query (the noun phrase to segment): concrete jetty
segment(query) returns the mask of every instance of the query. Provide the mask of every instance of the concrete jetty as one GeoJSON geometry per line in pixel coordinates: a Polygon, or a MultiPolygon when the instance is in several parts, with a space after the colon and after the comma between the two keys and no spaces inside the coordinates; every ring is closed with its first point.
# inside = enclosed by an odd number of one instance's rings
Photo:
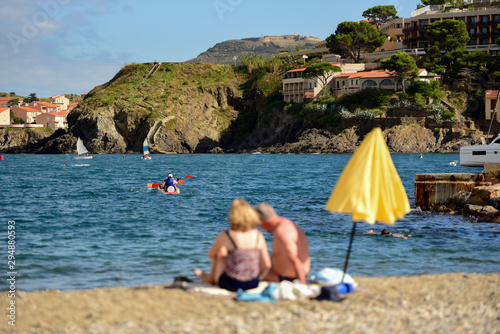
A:
{"type": "Polygon", "coordinates": [[[500,163],[485,163],[484,171],[480,173],[442,173],[420,174],[415,174],[415,205],[420,207],[423,210],[431,210],[435,211],[441,206],[449,204],[451,199],[461,193],[468,193],[467,199],[463,200],[464,204],[480,206],[486,206],[490,198],[500,197],[500,163]]]}

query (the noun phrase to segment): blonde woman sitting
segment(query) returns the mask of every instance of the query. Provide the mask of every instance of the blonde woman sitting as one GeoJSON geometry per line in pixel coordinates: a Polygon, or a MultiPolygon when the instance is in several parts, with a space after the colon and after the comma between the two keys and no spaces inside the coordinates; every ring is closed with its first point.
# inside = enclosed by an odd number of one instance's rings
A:
{"type": "Polygon", "coordinates": [[[256,227],[260,224],[260,220],[255,210],[243,199],[234,199],[229,212],[229,220],[230,228],[220,233],[216,238],[211,248],[208,253],[208,257],[212,259],[212,263],[209,275],[198,268],[193,271],[203,282],[218,286],[231,291],[237,291],[238,289],[247,290],[257,287],[261,279],[266,276],[271,267],[271,262],[266,242],[262,234],[256,227]]]}

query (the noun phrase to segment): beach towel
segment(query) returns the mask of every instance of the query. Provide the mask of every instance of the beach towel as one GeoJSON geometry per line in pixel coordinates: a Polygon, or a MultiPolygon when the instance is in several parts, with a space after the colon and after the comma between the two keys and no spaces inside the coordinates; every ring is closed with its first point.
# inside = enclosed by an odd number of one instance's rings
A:
{"type": "Polygon", "coordinates": [[[307,299],[316,296],[320,293],[321,286],[314,284],[308,284],[295,283],[288,281],[281,281],[277,286],[274,291],[274,298],[277,300],[288,300],[307,299]]]}
{"type": "Polygon", "coordinates": [[[269,302],[274,303],[275,300],[274,295],[274,291],[276,287],[279,284],[275,283],[271,283],[261,292],[256,292],[252,293],[247,291],[244,291],[241,289],[238,290],[237,293],[236,301],[259,302],[269,302]]]}

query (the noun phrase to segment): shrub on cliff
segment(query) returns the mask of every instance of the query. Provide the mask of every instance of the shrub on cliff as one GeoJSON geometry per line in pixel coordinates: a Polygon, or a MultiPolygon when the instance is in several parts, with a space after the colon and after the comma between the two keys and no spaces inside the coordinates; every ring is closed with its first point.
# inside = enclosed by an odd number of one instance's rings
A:
{"type": "Polygon", "coordinates": [[[365,109],[371,109],[384,107],[388,105],[392,97],[391,93],[386,90],[374,88],[367,88],[353,94],[344,94],[339,98],[337,103],[351,110],[358,108],[365,109]]]}

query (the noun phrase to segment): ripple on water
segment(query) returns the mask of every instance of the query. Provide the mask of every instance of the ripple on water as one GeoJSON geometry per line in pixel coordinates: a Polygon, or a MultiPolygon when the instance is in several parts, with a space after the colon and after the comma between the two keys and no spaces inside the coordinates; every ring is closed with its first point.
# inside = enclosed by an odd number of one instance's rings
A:
{"type": "MultiPolygon", "coordinates": [[[[313,271],[326,267],[343,268],[353,224],[350,216],[330,213],[323,208],[350,155],[245,155],[236,155],[156,155],[145,164],[138,155],[117,156],[113,155],[97,155],[95,159],[84,163],[76,162],[73,155],[7,155],[0,174],[0,185],[8,189],[9,196],[0,198],[0,216],[16,221],[16,258],[20,274],[19,288],[25,290],[53,288],[62,290],[85,289],[104,286],[156,284],[167,282],[180,275],[192,276],[192,268],[210,269],[207,252],[217,234],[228,226],[227,212],[232,200],[237,197],[244,197],[252,204],[264,201],[271,203],[279,213],[290,218],[303,228],[309,239],[313,271]],[[166,195],[146,187],[147,182],[160,182],[169,172],[179,177],[190,174],[196,177],[185,179],[179,196],[166,195]],[[33,170],[38,181],[33,183],[33,170]]],[[[500,272],[500,260],[497,255],[500,242],[499,227],[494,224],[471,224],[466,217],[423,213],[415,210],[393,226],[388,226],[392,231],[412,236],[407,240],[363,234],[372,228],[379,232],[386,225],[358,222],[347,269],[351,275],[375,276],[454,272],[500,272]]],[[[442,168],[459,155],[429,154],[423,160],[412,154],[395,154],[393,158],[409,197],[413,198],[415,173],[447,172],[442,168]]],[[[264,232],[270,248],[272,236],[264,232]]],[[[0,282],[0,289],[6,289],[6,282],[0,282]]]]}

